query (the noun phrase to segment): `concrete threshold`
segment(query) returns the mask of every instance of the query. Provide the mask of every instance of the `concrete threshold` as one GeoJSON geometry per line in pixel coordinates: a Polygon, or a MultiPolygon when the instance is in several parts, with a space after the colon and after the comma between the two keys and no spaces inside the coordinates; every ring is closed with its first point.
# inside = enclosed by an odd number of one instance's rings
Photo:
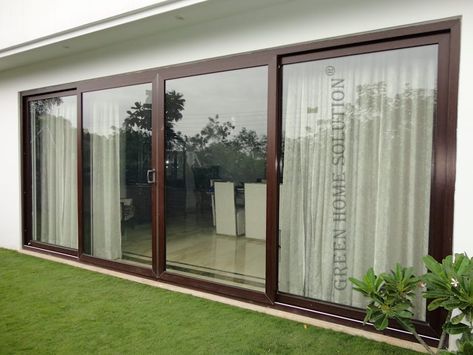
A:
{"type": "Polygon", "coordinates": [[[423,353],[428,353],[420,344],[380,334],[329,322],[309,317],[254,304],[232,299],[222,296],[161,282],[157,280],[152,280],[128,274],[70,260],[43,253],[21,249],[20,253],[68,265],[135,282],[167,290],[190,295],[217,302],[274,316],[317,327],[344,333],[355,336],[359,336],[364,338],[423,353]]]}

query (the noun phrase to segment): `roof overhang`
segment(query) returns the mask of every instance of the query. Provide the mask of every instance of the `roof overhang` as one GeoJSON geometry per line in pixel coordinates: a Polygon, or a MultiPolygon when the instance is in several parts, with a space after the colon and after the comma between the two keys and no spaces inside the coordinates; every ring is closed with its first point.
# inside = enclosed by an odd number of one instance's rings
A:
{"type": "Polygon", "coordinates": [[[19,67],[60,57],[104,47],[109,45],[159,33],[164,33],[176,29],[244,12],[277,4],[289,0],[260,0],[256,1],[244,0],[164,0],[153,5],[71,29],[6,48],[0,50],[0,72],[19,67]]]}

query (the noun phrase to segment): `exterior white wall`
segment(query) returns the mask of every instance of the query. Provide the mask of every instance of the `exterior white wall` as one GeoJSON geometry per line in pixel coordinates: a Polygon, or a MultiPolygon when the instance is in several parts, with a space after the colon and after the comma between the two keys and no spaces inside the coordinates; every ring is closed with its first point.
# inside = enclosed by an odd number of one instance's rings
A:
{"type": "Polygon", "coordinates": [[[131,11],[158,3],[162,3],[167,0],[83,0],[79,1],[69,0],[26,0],[20,1],[0,0],[0,49],[8,47],[73,28],[131,11]]]}
{"type": "Polygon", "coordinates": [[[455,208],[454,249],[458,252],[466,251],[473,256],[473,239],[470,235],[471,204],[473,197],[473,165],[470,157],[473,150],[473,101],[470,96],[473,91],[473,14],[473,2],[469,0],[454,0],[450,1],[436,0],[296,0],[278,5],[154,35],[96,50],[12,70],[0,74],[0,150],[1,158],[0,189],[0,247],[16,249],[21,248],[20,167],[20,152],[19,91],[57,84],[161,66],[174,64],[307,41],[345,35],[455,16],[463,15],[458,119],[457,174],[455,208]]]}

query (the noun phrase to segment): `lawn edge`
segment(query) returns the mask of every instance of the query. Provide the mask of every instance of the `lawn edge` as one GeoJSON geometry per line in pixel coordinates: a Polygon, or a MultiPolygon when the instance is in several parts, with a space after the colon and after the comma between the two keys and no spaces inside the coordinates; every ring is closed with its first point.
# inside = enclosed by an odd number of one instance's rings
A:
{"type": "Polygon", "coordinates": [[[257,312],[321,328],[361,337],[371,340],[423,353],[427,351],[419,344],[381,334],[350,327],[329,322],[264,306],[254,304],[225,297],[205,292],[182,287],[154,280],[144,278],[79,262],[74,260],[67,259],[29,250],[22,249],[15,251],[21,254],[39,258],[106,275],[166,290],[194,296],[240,308],[257,312]]]}

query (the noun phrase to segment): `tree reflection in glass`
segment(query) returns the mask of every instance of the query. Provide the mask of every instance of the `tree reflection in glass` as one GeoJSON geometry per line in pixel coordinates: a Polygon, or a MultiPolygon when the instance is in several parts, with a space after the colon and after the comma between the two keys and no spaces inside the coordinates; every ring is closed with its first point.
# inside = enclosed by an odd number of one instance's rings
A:
{"type": "Polygon", "coordinates": [[[166,249],[167,255],[166,266],[168,271],[230,285],[258,290],[264,290],[265,266],[266,165],[267,87],[267,68],[261,67],[166,81],[166,249]]]}

